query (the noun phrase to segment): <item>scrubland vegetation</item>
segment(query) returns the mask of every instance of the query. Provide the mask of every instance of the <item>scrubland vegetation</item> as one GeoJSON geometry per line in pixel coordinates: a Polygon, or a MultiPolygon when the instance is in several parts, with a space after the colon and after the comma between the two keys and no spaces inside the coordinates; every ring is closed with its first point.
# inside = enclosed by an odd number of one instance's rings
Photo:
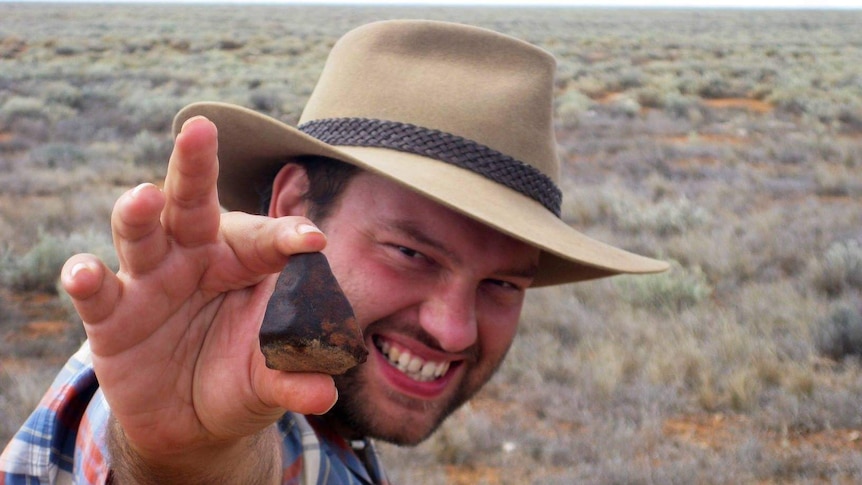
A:
{"type": "Polygon", "coordinates": [[[857,483],[862,481],[862,34],[862,11],[619,10],[213,6],[0,5],[0,439],[5,443],[41,395],[55,371],[84,336],[73,314],[55,289],[58,270],[65,258],[78,251],[96,252],[113,265],[108,222],[114,197],[141,181],[160,181],[170,149],[169,124],[174,113],[189,101],[214,100],[238,103],[295,123],[333,41],[346,30],[375,18],[416,17],[461,21],[493,28],[544,46],[558,57],[558,137],[564,166],[564,218],[587,234],[632,250],[673,261],[671,273],[642,277],[621,277],[536,291],[529,296],[520,333],[506,363],[485,391],[450,420],[433,439],[415,449],[382,448],[396,483],[857,483]]]}

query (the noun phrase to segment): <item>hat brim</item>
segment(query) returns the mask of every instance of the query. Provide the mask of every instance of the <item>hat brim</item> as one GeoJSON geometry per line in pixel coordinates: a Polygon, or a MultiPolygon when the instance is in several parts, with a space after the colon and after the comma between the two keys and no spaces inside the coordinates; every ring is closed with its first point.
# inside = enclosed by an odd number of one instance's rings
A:
{"type": "Polygon", "coordinates": [[[634,254],[591,238],[574,229],[533,199],[470,171],[430,158],[384,148],[341,146],[329,145],[273,118],[239,106],[214,101],[187,105],[174,118],[173,131],[176,136],[185,120],[195,116],[204,116],[217,125],[219,136],[218,154],[220,166],[218,185],[220,203],[227,209],[255,213],[259,211],[260,191],[268,186],[279,168],[291,159],[302,155],[315,155],[333,158],[389,178],[441,204],[542,250],[534,287],[588,280],[623,273],[636,274],[662,272],[669,267],[666,262],[634,254]]]}

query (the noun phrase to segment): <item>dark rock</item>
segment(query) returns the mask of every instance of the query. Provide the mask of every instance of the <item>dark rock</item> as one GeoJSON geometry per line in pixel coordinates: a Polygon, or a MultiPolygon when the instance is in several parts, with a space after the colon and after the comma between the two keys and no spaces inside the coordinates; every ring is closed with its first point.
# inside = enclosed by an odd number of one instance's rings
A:
{"type": "Polygon", "coordinates": [[[365,361],[368,352],[351,306],[337,282],[323,253],[293,254],[279,277],[274,291],[269,301],[260,331],[260,346],[269,368],[292,372],[315,372],[338,375],[365,361]]]}

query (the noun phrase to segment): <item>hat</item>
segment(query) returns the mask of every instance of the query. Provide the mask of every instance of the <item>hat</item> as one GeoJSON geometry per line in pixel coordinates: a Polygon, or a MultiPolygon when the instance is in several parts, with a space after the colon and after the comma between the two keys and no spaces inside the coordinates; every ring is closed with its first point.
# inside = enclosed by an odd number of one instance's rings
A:
{"type": "Polygon", "coordinates": [[[276,169],[296,156],[311,155],[330,157],[387,177],[441,204],[542,250],[534,287],[585,280],[623,273],[649,273],[667,270],[667,263],[627,252],[583,235],[560,219],[562,195],[559,188],[560,168],[553,126],[553,91],[556,62],[549,53],[528,43],[485,29],[448,22],[409,20],[374,22],[348,32],[334,45],[297,128],[240,106],[214,102],[194,103],[182,109],[174,119],[173,130],[176,135],[186,120],[201,114],[216,124],[219,135],[219,199],[225,209],[257,212],[261,188],[271,183],[276,169]]]}

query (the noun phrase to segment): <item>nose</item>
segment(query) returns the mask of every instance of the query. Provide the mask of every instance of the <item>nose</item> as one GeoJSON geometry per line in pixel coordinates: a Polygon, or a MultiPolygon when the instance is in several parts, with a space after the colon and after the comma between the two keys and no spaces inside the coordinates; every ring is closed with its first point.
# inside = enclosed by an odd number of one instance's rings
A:
{"type": "Polygon", "coordinates": [[[431,294],[427,296],[421,307],[419,316],[420,324],[424,330],[436,339],[444,351],[451,352],[459,352],[467,349],[477,342],[476,290],[468,287],[462,287],[451,285],[442,285],[431,294]]]}

